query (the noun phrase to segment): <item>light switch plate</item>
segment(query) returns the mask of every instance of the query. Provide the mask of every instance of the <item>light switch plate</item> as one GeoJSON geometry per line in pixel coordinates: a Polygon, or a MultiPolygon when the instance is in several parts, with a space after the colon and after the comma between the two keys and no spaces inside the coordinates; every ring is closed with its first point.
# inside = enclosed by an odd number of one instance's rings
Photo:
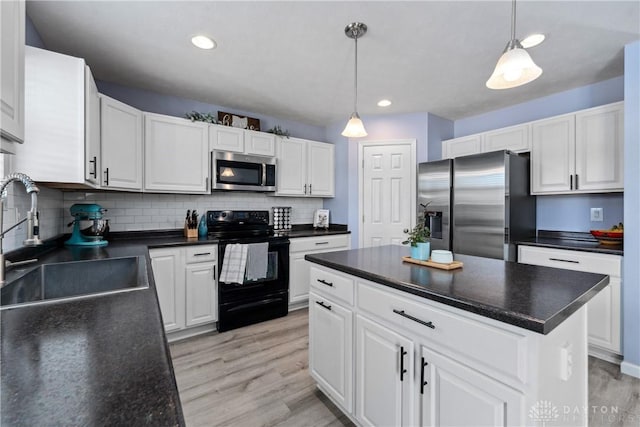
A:
{"type": "Polygon", "coordinates": [[[590,213],[590,217],[591,221],[603,222],[603,208],[591,208],[590,213]]]}

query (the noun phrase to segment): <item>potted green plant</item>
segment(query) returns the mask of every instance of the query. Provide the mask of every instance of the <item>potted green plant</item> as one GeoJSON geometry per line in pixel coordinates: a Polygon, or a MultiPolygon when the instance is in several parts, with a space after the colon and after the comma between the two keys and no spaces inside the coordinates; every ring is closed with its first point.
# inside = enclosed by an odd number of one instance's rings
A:
{"type": "Polygon", "coordinates": [[[406,240],[401,243],[406,244],[411,244],[411,257],[420,260],[428,260],[430,253],[430,229],[425,224],[422,218],[415,227],[411,230],[405,228],[404,233],[408,235],[406,240]]]}

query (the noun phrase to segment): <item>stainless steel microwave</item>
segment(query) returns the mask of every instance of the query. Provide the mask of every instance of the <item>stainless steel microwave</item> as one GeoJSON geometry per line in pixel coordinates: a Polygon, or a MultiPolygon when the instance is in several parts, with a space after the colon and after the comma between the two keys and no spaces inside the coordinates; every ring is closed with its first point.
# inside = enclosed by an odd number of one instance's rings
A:
{"type": "Polygon", "coordinates": [[[276,191],[276,158],[255,156],[229,152],[214,151],[212,154],[212,190],[233,190],[267,192],[271,192],[276,191]]]}

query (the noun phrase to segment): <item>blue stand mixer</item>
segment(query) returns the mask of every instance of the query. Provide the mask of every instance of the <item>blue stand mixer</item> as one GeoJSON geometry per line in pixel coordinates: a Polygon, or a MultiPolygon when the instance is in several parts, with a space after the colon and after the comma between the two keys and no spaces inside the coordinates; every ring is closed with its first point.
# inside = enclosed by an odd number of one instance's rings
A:
{"type": "Polygon", "coordinates": [[[73,246],[98,247],[107,245],[108,241],[103,239],[109,229],[108,220],[102,218],[105,211],[99,204],[73,204],[70,209],[71,214],[74,218],[73,222],[68,224],[70,227],[73,223],[73,230],[70,238],[65,243],[65,245],[73,246]]]}

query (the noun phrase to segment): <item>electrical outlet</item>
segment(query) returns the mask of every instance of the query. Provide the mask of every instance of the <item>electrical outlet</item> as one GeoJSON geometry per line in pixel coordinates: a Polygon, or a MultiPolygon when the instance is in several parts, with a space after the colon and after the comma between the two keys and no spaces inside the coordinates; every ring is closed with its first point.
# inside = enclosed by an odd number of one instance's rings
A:
{"type": "Polygon", "coordinates": [[[603,208],[591,208],[590,211],[590,217],[591,221],[602,222],[603,220],[603,208]]]}

